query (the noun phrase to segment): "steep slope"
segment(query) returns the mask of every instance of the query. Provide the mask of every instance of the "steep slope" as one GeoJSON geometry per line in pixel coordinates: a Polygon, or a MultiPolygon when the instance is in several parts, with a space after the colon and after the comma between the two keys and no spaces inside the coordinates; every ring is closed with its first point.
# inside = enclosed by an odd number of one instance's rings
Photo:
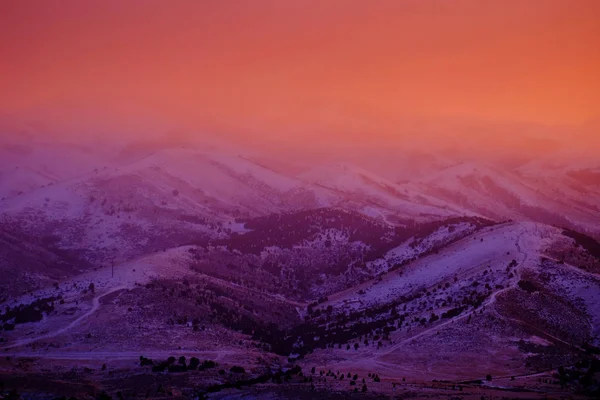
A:
{"type": "MultiPolygon", "coordinates": [[[[304,328],[303,346],[307,346],[306,335],[319,338],[317,343],[307,345],[324,348],[306,356],[306,364],[327,370],[334,363],[336,370],[357,372],[361,375],[371,371],[394,381],[403,377],[458,380],[485,379],[485,375],[504,376],[531,374],[561,365],[570,366],[583,359],[589,358],[588,348],[600,345],[600,303],[594,294],[600,292],[600,277],[597,273],[566,263],[558,262],[549,254],[580,252],[584,257],[587,251],[578,247],[558,229],[534,223],[512,223],[488,228],[380,278],[328,297],[304,328]]],[[[600,266],[600,258],[593,265],[600,266]]]]}
{"type": "Polygon", "coordinates": [[[303,207],[308,208],[318,204],[318,200],[307,191],[301,182],[258,165],[239,155],[216,151],[205,151],[193,149],[171,149],[157,152],[147,158],[124,169],[122,173],[137,174],[148,180],[169,180],[165,183],[176,188],[178,181],[182,186],[182,194],[188,189],[195,190],[190,194],[192,198],[202,197],[216,205],[253,215],[285,209],[303,207]]]}
{"type": "Polygon", "coordinates": [[[38,142],[30,143],[23,140],[5,140],[0,143],[0,198],[9,198],[33,191],[39,188],[55,184],[90,173],[107,165],[108,161],[98,154],[82,146],[71,145],[63,143],[51,142],[38,142]]]}
{"type": "Polygon", "coordinates": [[[222,239],[215,240],[197,250],[198,264],[194,267],[198,271],[230,280],[241,281],[258,289],[300,299],[317,298],[362,282],[436,249],[492,223],[487,220],[463,217],[409,225],[394,225],[358,212],[336,208],[322,208],[266,216],[248,220],[245,224],[246,232],[222,239]],[[416,242],[423,243],[417,247],[416,242]]]}
{"type": "MultiPolygon", "coordinates": [[[[564,202],[569,204],[571,208],[578,209],[585,213],[600,215],[600,162],[594,157],[575,157],[571,155],[565,158],[541,159],[533,161],[519,168],[518,173],[535,185],[539,192],[549,197],[560,199],[564,202]]],[[[597,219],[593,218],[577,220],[580,229],[594,234],[599,238],[597,219]]]]}
{"type": "MultiPolygon", "coordinates": [[[[205,246],[187,246],[154,254],[115,266],[114,278],[109,267],[86,273],[26,296],[12,299],[0,315],[12,327],[2,333],[4,354],[13,359],[33,358],[68,365],[83,359],[103,377],[103,362],[113,375],[126,366],[128,376],[153,382],[165,375],[172,379],[191,379],[197,387],[216,382],[242,381],[225,372],[233,366],[244,365],[246,378],[300,366],[304,372],[296,383],[310,385],[309,378],[322,387],[344,393],[353,389],[350,382],[364,379],[370,391],[392,394],[393,385],[412,390],[442,391],[459,390],[479,396],[499,386],[505,390],[531,389],[539,377],[553,381],[542,388],[547,391],[563,370],[565,384],[582,385],[586,366],[593,365],[600,340],[600,260],[594,257],[600,245],[588,238],[536,223],[506,223],[469,231],[464,220],[423,233],[388,252],[386,256],[399,257],[415,248],[421,256],[347,289],[308,301],[287,298],[272,288],[255,287],[250,280],[221,258],[220,270],[232,272],[232,277],[199,267],[198,261],[208,259],[211,252],[228,248],[235,254],[276,254],[278,250],[299,250],[307,257],[319,258],[316,248],[331,253],[352,234],[366,250],[375,238],[393,239],[394,234],[385,223],[346,211],[322,210],[313,215],[309,213],[263,217],[247,222],[247,240],[216,240],[205,246]],[[209,371],[171,368],[164,360],[181,356],[212,360],[223,366],[209,371]],[[436,249],[429,245],[447,237],[436,249]]],[[[250,265],[251,273],[265,283],[259,264],[250,265]]],[[[22,368],[7,364],[13,374],[22,368]]],[[[597,382],[592,368],[589,382],[597,382]]]]}
{"type": "Polygon", "coordinates": [[[335,163],[314,169],[299,175],[299,179],[319,187],[327,189],[349,202],[366,205],[362,210],[366,213],[383,213],[389,215],[395,215],[411,219],[419,219],[423,220],[435,218],[440,216],[447,217],[451,215],[464,214],[461,209],[448,207],[447,203],[425,195],[421,192],[416,192],[407,187],[402,187],[381,177],[346,163],[335,163]]]}
{"type": "MultiPolygon", "coordinates": [[[[351,189],[333,186],[324,182],[343,183],[349,175],[345,169],[323,177],[326,181],[311,182],[284,175],[252,161],[247,157],[213,148],[209,151],[195,148],[168,148],[151,152],[128,164],[111,163],[101,164],[98,158],[88,157],[77,149],[59,148],[66,160],[60,167],[63,174],[56,173],[45,185],[0,201],[0,223],[3,228],[23,236],[36,234],[53,238],[52,244],[79,257],[82,265],[104,265],[133,258],[162,249],[190,243],[204,243],[213,238],[226,238],[239,227],[235,219],[249,219],[274,213],[316,209],[332,205],[376,218],[406,225],[440,220],[458,214],[437,206],[419,204],[417,198],[400,200],[392,184],[360,172],[360,178],[351,189]],[[354,196],[354,189],[359,190],[372,190],[368,196],[354,196]],[[76,164],[86,161],[86,167],[76,164]]],[[[48,157],[57,159],[56,172],[61,161],[57,154],[50,152],[48,157]]],[[[19,160],[24,163],[34,156],[26,152],[19,160]]],[[[15,179],[17,175],[8,170],[5,174],[15,179]]],[[[9,270],[14,264],[10,263],[0,266],[9,270]]],[[[38,182],[27,177],[27,183],[38,182]]],[[[35,176],[42,176],[36,169],[35,176]]]]}
{"type": "Polygon", "coordinates": [[[569,227],[599,234],[600,215],[595,200],[591,200],[596,191],[588,187],[575,186],[573,178],[563,179],[550,178],[544,179],[545,174],[528,175],[479,164],[460,164],[439,172],[414,186],[429,195],[496,220],[518,219],[526,219],[560,226],[569,227]]]}

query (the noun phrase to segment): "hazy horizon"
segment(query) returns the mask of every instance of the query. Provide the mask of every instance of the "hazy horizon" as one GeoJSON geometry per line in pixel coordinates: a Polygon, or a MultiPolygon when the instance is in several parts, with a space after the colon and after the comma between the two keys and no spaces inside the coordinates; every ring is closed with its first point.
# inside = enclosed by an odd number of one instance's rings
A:
{"type": "Polygon", "coordinates": [[[598,75],[600,68],[600,4],[594,1],[434,1],[334,1],[318,2],[212,1],[142,1],[67,2],[5,1],[0,6],[0,49],[4,57],[0,67],[0,116],[26,122],[38,121],[51,128],[41,134],[57,136],[129,135],[136,140],[168,134],[176,138],[206,134],[221,136],[233,141],[277,144],[327,146],[383,144],[394,147],[425,140],[429,146],[473,142],[478,149],[537,151],[546,144],[588,151],[594,146],[600,149],[600,89],[598,75]]]}
{"type": "Polygon", "coordinates": [[[0,0],[0,400],[185,400],[447,399],[600,399],[600,0],[0,0]]]}

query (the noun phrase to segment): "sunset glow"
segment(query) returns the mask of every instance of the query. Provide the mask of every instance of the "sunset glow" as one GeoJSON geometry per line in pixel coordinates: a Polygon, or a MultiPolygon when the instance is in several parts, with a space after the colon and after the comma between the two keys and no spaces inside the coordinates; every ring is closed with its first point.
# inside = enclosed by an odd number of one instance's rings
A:
{"type": "Polygon", "coordinates": [[[261,399],[280,400],[347,399],[600,399],[600,0],[0,0],[0,400],[261,399]]]}
{"type": "Polygon", "coordinates": [[[441,0],[365,1],[115,1],[105,1],[4,1],[0,6],[0,110],[6,114],[30,114],[43,110],[56,119],[75,118],[68,110],[75,107],[96,111],[98,115],[122,118],[137,113],[163,118],[177,126],[293,137],[315,129],[326,132],[334,140],[357,131],[400,136],[405,118],[459,118],[495,122],[527,122],[543,124],[584,124],[600,116],[600,3],[593,0],[561,1],[552,0],[518,1],[441,0]]]}

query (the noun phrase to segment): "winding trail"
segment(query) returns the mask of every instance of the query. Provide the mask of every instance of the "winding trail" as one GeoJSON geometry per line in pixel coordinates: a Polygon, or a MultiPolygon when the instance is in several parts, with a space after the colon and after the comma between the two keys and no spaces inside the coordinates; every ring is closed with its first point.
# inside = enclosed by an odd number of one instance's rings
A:
{"type": "MultiPolygon", "coordinates": [[[[90,360],[103,361],[126,361],[131,360],[138,361],[141,355],[153,359],[165,359],[172,356],[176,356],[197,357],[219,361],[223,360],[226,356],[237,356],[241,352],[237,350],[207,350],[203,351],[190,349],[191,350],[156,350],[118,351],[80,351],[50,352],[46,353],[42,352],[28,351],[8,352],[2,355],[15,357],[28,358],[41,358],[51,360],[92,361],[90,360]]],[[[253,354],[253,351],[244,350],[244,355],[253,354]]]]}
{"type": "MultiPolygon", "coordinates": [[[[140,355],[154,359],[158,359],[181,355],[189,357],[193,356],[218,360],[228,356],[234,357],[240,352],[236,350],[229,350],[203,351],[191,349],[146,351],[141,350],[107,351],[65,351],[37,352],[32,350],[10,351],[10,349],[31,344],[41,340],[55,337],[81,324],[99,309],[103,298],[120,290],[127,289],[127,286],[116,286],[93,298],[91,308],[67,325],[55,331],[43,334],[36,337],[19,340],[6,347],[0,348],[8,356],[39,358],[59,360],[112,360],[133,361],[138,360],[140,355]]],[[[404,370],[403,366],[381,360],[383,357],[399,350],[404,346],[418,339],[435,333],[449,324],[468,318],[474,311],[470,311],[417,333],[395,344],[382,353],[374,354],[371,358],[360,360],[364,364],[370,364],[375,370],[392,371],[404,370]]],[[[524,251],[527,247],[526,241],[527,231],[521,231],[514,238],[514,246],[518,254],[515,258],[518,263],[513,272],[515,276],[506,287],[491,293],[478,309],[492,305],[496,302],[498,296],[516,287],[516,283],[520,278],[520,269],[526,264],[530,257],[535,257],[537,253],[533,248],[530,252],[524,251]]],[[[291,300],[278,298],[272,295],[238,285],[213,276],[203,274],[211,282],[237,290],[243,290],[249,293],[258,294],[286,302],[297,307],[304,307],[305,303],[298,302],[291,300]]],[[[566,345],[577,347],[545,332],[539,331],[542,335],[551,340],[559,341],[566,345]]],[[[552,370],[547,370],[514,376],[519,377],[535,376],[552,370]]],[[[525,322],[515,319],[502,317],[519,324],[526,324],[525,322]]],[[[502,376],[495,379],[509,379],[509,376],[502,376]]],[[[414,372],[414,368],[409,368],[407,372],[414,372]]]]}
{"type": "MultiPolygon", "coordinates": [[[[461,320],[467,318],[473,314],[473,311],[454,317],[443,323],[435,325],[418,333],[399,342],[393,346],[385,353],[377,355],[377,358],[393,353],[403,346],[417,339],[431,334],[448,325],[461,320]]],[[[520,241],[525,233],[521,233],[517,238],[515,245],[517,251],[523,256],[514,270],[518,281],[520,275],[518,271],[520,265],[524,264],[528,259],[529,255],[521,249],[520,241]]],[[[497,296],[505,292],[514,288],[512,285],[492,293],[489,298],[484,301],[478,309],[483,308],[492,304],[496,301],[497,296]]],[[[382,363],[382,361],[377,361],[382,363]]]]}
{"type": "MultiPolygon", "coordinates": [[[[403,346],[419,338],[432,334],[447,325],[465,318],[473,314],[473,310],[471,312],[455,317],[446,322],[434,326],[419,333],[407,338],[396,344],[387,351],[374,357],[371,361],[373,365],[383,369],[398,370],[400,366],[381,360],[381,358],[398,350],[403,346]]],[[[585,352],[585,349],[561,339],[545,331],[530,325],[526,322],[518,319],[505,316],[499,313],[493,308],[491,308],[493,312],[501,318],[514,323],[533,329],[539,335],[547,340],[567,346],[576,351],[585,352]]],[[[522,232],[517,238],[515,245],[518,252],[521,256],[518,264],[513,271],[516,278],[513,282],[518,282],[520,278],[520,267],[525,264],[532,255],[540,255],[536,252],[528,253],[522,249],[523,244],[522,241],[526,233],[522,232]]],[[[556,370],[558,366],[547,369],[528,373],[495,377],[494,380],[504,380],[508,379],[540,376],[556,370]]],[[[499,295],[507,291],[515,288],[514,284],[503,289],[493,292],[489,298],[483,303],[481,307],[485,307],[494,303],[499,295]]],[[[582,271],[575,266],[568,265],[566,266],[582,274],[582,271]]],[[[469,382],[464,380],[458,381],[451,379],[455,383],[462,383],[469,382]]],[[[563,367],[570,367],[573,365],[567,365],[563,367]]],[[[481,380],[485,380],[482,376],[481,380]]]]}
{"type": "Polygon", "coordinates": [[[19,340],[6,347],[0,348],[0,349],[5,351],[12,348],[28,345],[43,339],[55,337],[67,331],[80,324],[99,309],[101,299],[117,291],[126,289],[127,287],[119,286],[109,290],[101,295],[94,297],[92,301],[92,307],[85,313],[64,327],[59,329],[36,337],[19,340]]]}

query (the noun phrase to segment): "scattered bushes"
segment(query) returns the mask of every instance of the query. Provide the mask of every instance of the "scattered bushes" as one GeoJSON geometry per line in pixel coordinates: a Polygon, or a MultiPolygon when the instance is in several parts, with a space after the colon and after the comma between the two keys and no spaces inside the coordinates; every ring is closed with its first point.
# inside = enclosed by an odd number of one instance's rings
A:
{"type": "Polygon", "coordinates": [[[14,329],[14,325],[32,322],[37,322],[42,320],[44,313],[48,314],[55,310],[54,301],[61,300],[61,296],[51,297],[38,299],[31,303],[26,305],[21,304],[15,307],[11,308],[7,306],[4,313],[0,314],[0,321],[5,322],[4,327],[5,330],[11,330],[6,328],[6,321],[14,320],[8,326],[14,329]]]}
{"type": "Polygon", "coordinates": [[[521,280],[518,282],[518,286],[523,290],[529,293],[532,293],[540,290],[538,288],[533,282],[527,280],[521,280]]]}
{"type": "Polygon", "coordinates": [[[448,310],[447,312],[442,313],[442,318],[446,319],[449,318],[453,318],[461,314],[466,308],[467,307],[459,307],[448,310]]]}
{"type": "Polygon", "coordinates": [[[582,247],[591,255],[600,261],[600,242],[591,237],[581,233],[571,230],[566,229],[562,231],[563,235],[574,239],[577,244],[582,247]]]}
{"type": "Polygon", "coordinates": [[[152,366],[152,372],[162,372],[167,371],[171,373],[180,373],[188,371],[202,371],[216,367],[217,363],[211,360],[206,360],[201,363],[199,359],[195,357],[190,358],[189,363],[186,365],[186,359],[183,355],[177,359],[174,357],[169,357],[166,361],[156,362],[143,356],[140,356],[140,366],[152,366]]]}

